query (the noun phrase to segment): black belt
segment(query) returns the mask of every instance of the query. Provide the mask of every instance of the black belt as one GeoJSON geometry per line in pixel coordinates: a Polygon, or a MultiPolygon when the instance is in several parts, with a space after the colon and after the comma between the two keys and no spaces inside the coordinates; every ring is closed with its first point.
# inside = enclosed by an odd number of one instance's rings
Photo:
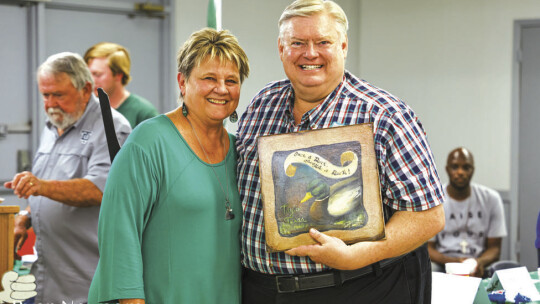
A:
{"type": "Polygon", "coordinates": [[[384,260],[356,270],[347,271],[341,270],[334,270],[316,273],[292,275],[270,275],[257,272],[250,269],[244,268],[246,279],[278,291],[278,293],[287,293],[315,289],[335,286],[339,286],[344,282],[370,274],[379,272],[383,268],[401,260],[405,256],[401,256],[384,260]]]}

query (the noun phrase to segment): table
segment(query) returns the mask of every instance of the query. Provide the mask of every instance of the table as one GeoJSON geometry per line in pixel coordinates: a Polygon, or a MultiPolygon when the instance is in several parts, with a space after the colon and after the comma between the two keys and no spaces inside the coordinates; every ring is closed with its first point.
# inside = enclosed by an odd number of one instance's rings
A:
{"type": "Polygon", "coordinates": [[[0,275],[10,270],[14,262],[14,237],[13,233],[14,229],[14,220],[15,214],[19,212],[19,206],[0,206],[0,275]]]}
{"type": "MultiPolygon", "coordinates": [[[[487,297],[487,293],[491,292],[493,290],[488,290],[486,289],[490,286],[491,280],[491,278],[487,278],[482,280],[479,288],[483,288],[486,292],[486,296],[482,296],[482,295],[479,296],[480,292],[478,293],[476,298],[475,299],[474,304],[488,304],[493,303],[495,302],[490,302],[488,298],[487,297]]],[[[535,285],[538,291],[540,292],[540,282],[537,281],[539,277],[538,272],[534,271],[529,273],[531,277],[535,282],[536,280],[535,285]]],[[[535,301],[534,302],[530,302],[528,303],[540,304],[540,301],[535,301]]],[[[510,303],[512,302],[508,302],[506,303],[510,303]]]]}

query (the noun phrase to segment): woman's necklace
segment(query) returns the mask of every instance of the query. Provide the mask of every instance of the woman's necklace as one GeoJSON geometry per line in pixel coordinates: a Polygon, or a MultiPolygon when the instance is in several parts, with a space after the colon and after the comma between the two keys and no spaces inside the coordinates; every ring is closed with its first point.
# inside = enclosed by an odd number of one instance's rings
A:
{"type": "MultiPolygon", "coordinates": [[[[229,201],[229,185],[227,182],[227,191],[226,193],[221,182],[213,166],[210,166],[215,175],[218,182],[219,182],[220,186],[225,198],[225,210],[226,208],[225,218],[226,220],[230,220],[234,219],[235,215],[234,216],[233,210],[229,201]]],[[[186,120],[187,120],[200,146],[209,164],[210,164],[210,160],[202,144],[195,131],[193,126],[190,121],[186,115],[186,120]]],[[[227,165],[225,162],[225,176],[228,176],[227,171],[227,165]]]]}

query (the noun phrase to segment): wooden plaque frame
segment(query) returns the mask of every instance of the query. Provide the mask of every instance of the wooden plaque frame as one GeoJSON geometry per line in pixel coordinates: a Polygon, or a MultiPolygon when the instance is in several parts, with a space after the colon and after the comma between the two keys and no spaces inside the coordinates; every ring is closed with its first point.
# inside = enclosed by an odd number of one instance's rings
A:
{"type": "Polygon", "coordinates": [[[384,221],[378,172],[373,139],[373,125],[370,123],[324,129],[258,137],[259,164],[267,249],[272,252],[283,251],[306,244],[316,244],[309,234],[309,228],[313,227],[328,235],[337,237],[349,244],[361,241],[376,240],[385,238],[384,221]]]}

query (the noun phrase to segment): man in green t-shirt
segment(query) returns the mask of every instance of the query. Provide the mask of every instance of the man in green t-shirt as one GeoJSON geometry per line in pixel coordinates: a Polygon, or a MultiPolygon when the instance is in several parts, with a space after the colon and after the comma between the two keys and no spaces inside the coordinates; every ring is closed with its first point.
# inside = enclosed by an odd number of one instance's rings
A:
{"type": "Polygon", "coordinates": [[[88,65],[95,83],[95,93],[97,97],[97,88],[101,87],[109,96],[111,107],[115,109],[125,116],[133,128],[141,122],[159,114],[155,107],[149,101],[142,97],[129,92],[125,87],[131,79],[130,72],[130,57],[128,51],[122,46],[114,43],[106,42],[102,42],[93,46],[87,50],[84,56],[84,60],[88,65]]]}

